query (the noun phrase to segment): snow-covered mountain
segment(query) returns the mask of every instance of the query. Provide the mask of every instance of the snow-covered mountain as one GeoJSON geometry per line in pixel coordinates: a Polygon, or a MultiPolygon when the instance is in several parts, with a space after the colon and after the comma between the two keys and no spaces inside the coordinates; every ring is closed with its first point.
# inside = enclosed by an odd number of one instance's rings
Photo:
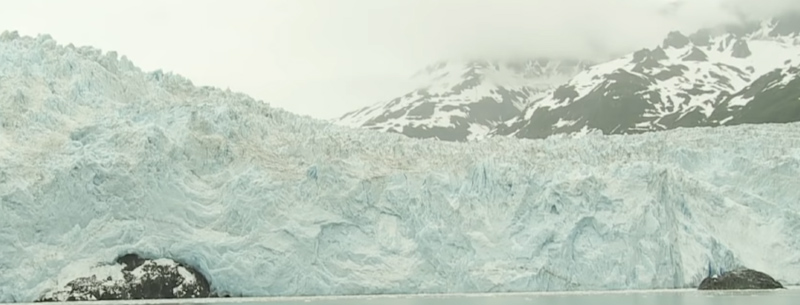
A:
{"type": "Polygon", "coordinates": [[[464,67],[454,66],[443,74],[452,77],[445,81],[435,78],[430,82],[438,95],[422,90],[408,94],[391,102],[368,107],[346,115],[341,121],[346,125],[401,133],[411,137],[451,140],[469,140],[499,135],[523,138],[541,138],[556,134],[582,133],[598,130],[606,134],[627,134],[687,127],[730,125],[745,123],[789,122],[800,121],[800,92],[797,71],[800,67],[800,17],[793,14],[758,23],[704,29],[687,36],[678,32],[670,32],[660,46],[637,51],[611,61],[594,65],[572,62],[554,64],[562,69],[537,69],[533,76],[546,78],[534,89],[526,85],[529,79],[495,66],[484,63],[466,71],[488,71],[490,81],[478,82],[469,77],[482,74],[458,73],[464,67]],[[462,86],[450,88],[452,83],[475,85],[471,91],[461,91],[462,86]]]}
{"type": "Polygon", "coordinates": [[[667,288],[696,286],[710,266],[730,270],[739,265],[766,272],[787,285],[800,284],[800,167],[800,124],[699,128],[626,136],[604,136],[594,133],[578,138],[521,141],[500,137],[475,142],[417,141],[398,134],[348,128],[288,113],[244,95],[207,87],[197,87],[183,77],[158,71],[144,73],[123,56],[87,47],[61,46],[47,36],[31,38],[4,32],[0,42],[0,302],[30,302],[83,277],[103,282],[111,272],[124,277],[114,259],[132,252],[147,259],[169,260],[197,271],[215,294],[244,296],[321,295],[397,293],[438,293],[667,288]]]}
{"type": "Polygon", "coordinates": [[[418,138],[433,138],[452,141],[462,141],[483,138],[499,124],[519,116],[530,101],[540,97],[556,85],[564,82],[589,66],[588,62],[538,58],[540,59],[509,61],[444,61],[430,66],[415,75],[425,86],[387,102],[378,103],[343,115],[337,122],[343,125],[399,133],[418,138]]]}
{"type": "Polygon", "coordinates": [[[760,123],[800,121],[800,91],[797,71],[800,63],[800,27],[791,16],[746,26],[702,30],[688,36],[675,32],[669,33],[662,45],[649,49],[643,49],[618,59],[592,67],[528,106],[523,115],[498,128],[493,134],[512,135],[522,138],[538,138],[558,134],[599,130],[607,134],[625,134],[688,127],[728,125],[746,123],[760,123]]]}

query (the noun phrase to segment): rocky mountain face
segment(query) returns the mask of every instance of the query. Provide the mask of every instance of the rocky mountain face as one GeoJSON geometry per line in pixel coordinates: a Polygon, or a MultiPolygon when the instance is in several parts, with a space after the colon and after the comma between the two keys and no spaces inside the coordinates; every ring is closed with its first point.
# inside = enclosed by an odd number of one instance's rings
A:
{"type": "Polygon", "coordinates": [[[602,64],[590,65],[579,62],[559,63],[556,69],[533,70],[530,74],[520,73],[526,69],[506,69],[487,63],[474,65],[463,74],[443,73],[447,79],[460,85],[435,91],[428,88],[408,94],[389,103],[359,110],[345,116],[341,121],[354,126],[401,133],[414,137],[461,141],[491,136],[512,136],[520,138],[542,138],[557,134],[569,134],[599,131],[605,134],[629,134],[678,128],[760,123],[780,123],[800,121],[800,81],[797,73],[800,69],[800,16],[788,15],[763,22],[704,29],[686,36],[679,32],[670,32],[660,45],[641,50],[602,64]],[[542,76],[552,82],[535,87],[525,82],[542,76]],[[515,71],[510,78],[494,77],[499,71],[515,71]],[[573,73],[572,77],[555,85],[556,76],[565,77],[573,73]]]}
{"type": "Polygon", "coordinates": [[[493,135],[511,135],[521,138],[541,138],[556,134],[584,132],[598,130],[605,134],[627,134],[687,127],[714,126],[748,123],[782,123],[800,120],[800,92],[797,74],[800,57],[800,40],[797,36],[800,29],[790,18],[772,20],[756,25],[729,27],[720,33],[719,29],[699,31],[688,36],[675,32],[669,33],[661,45],[651,49],[643,49],[613,61],[595,66],[555,89],[544,98],[529,105],[522,115],[497,128],[493,135]]]}
{"type": "Polygon", "coordinates": [[[441,62],[430,66],[414,75],[428,85],[385,103],[380,103],[348,113],[338,120],[340,124],[384,131],[401,133],[411,137],[424,138],[433,138],[450,141],[463,141],[483,138],[501,124],[521,115],[524,108],[533,100],[540,98],[550,89],[586,69],[591,63],[574,60],[539,59],[500,62],[494,61],[441,62]]]}

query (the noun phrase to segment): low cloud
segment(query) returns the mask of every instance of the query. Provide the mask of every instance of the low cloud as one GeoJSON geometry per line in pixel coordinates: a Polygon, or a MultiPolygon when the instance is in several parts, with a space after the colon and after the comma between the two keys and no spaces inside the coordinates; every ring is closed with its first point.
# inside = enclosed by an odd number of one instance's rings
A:
{"type": "Polygon", "coordinates": [[[736,16],[738,21],[757,21],[789,13],[800,13],[800,1],[794,0],[763,0],[757,1],[749,0],[725,0],[721,5],[724,10],[736,16]]]}
{"type": "Polygon", "coordinates": [[[362,44],[365,49],[380,49],[395,56],[452,58],[457,57],[497,57],[543,55],[561,57],[604,58],[659,43],[670,30],[690,32],[702,27],[765,18],[800,8],[800,1],[792,0],[594,0],[494,0],[490,1],[478,0],[405,0],[400,3],[381,1],[330,1],[325,10],[333,13],[320,17],[326,20],[344,36],[360,32],[352,27],[366,27],[370,29],[362,36],[349,38],[362,44]],[[355,21],[351,26],[348,21],[355,21]]]}
{"type": "Polygon", "coordinates": [[[800,0],[428,0],[247,0],[227,1],[205,0],[145,0],[121,3],[104,0],[77,0],[67,1],[27,0],[6,3],[0,13],[0,30],[19,30],[25,35],[50,34],[61,43],[72,43],[119,51],[147,70],[162,68],[184,74],[198,83],[243,91],[292,111],[322,117],[331,117],[367,104],[390,99],[406,92],[405,79],[428,64],[443,59],[525,57],[572,57],[600,60],[659,44],[670,30],[688,33],[700,28],[725,23],[758,20],[792,11],[800,11],[800,0]]]}

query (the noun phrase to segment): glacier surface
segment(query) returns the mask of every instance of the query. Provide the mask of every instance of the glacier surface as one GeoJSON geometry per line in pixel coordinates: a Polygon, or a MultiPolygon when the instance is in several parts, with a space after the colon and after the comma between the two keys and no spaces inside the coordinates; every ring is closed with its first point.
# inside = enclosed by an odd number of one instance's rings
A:
{"type": "Polygon", "coordinates": [[[786,284],[800,284],[800,124],[687,129],[631,136],[561,136],[542,140],[490,139],[469,144],[409,139],[399,135],[347,128],[285,112],[244,95],[207,87],[197,87],[179,75],[158,71],[145,73],[117,54],[86,47],[62,46],[46,35],[30,38],[7,32],[0,37],[0,302],[33,300],[98,263],[108,263],[126,252],[178,260],[199,268],[218,292],[247,296],[629,289],[688,287],[699,283],[710,265],[728,270],[739,265],[764,271],[786,284]]]}

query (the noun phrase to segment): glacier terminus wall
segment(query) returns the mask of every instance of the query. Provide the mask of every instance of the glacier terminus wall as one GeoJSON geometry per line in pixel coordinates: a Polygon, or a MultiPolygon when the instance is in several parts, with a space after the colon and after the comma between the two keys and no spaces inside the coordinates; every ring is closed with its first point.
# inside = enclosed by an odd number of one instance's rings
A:
{"type": "Polygon", "coordinates": [[[562,136],[539,140],[493,139],[468,143],[408,139],[400,135],[345,128],[288,113],[241,94],[193,85],[181,76],[158,71],[146,73],[118,54],[85,47],[61,46],[47,36],[29,38],[7,32],[0,36],[0,301],[31,301],[85,269],[129,252],[174,259],[196,267],[210,280],[214,291],[246,296],[633,289],[693,287],[705,276],[709,265],[728,270],[739,265],[764,271],[787,285],[800,283],[800,123],[687,129],[631,136],[562,136]]]}

